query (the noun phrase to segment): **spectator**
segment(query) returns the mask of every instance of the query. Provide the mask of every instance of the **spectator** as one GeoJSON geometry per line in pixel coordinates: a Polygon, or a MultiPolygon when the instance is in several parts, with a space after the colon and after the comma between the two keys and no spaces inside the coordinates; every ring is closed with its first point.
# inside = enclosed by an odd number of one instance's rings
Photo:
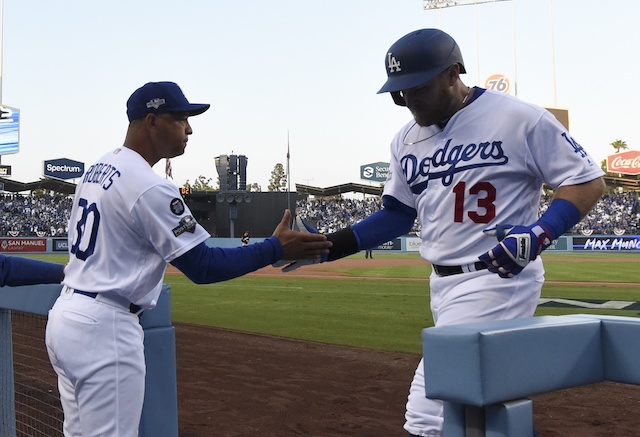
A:
{"type": "MultiPolygon", "coordinates": [[[[619,234],[623,232],[632,235],[638,235],[640,231],[640,196],[638,192],[627,191],[625,192],[612,192],[603,196],[598,202],[592,211],[580,222],[573,227],[569,234],[619,234]]],[[[380,197],[370,197],[362,200],[335,198],[312,198],[297,202],[297,214],[311,223],[315,223],[319,232],[330,233],[356,223],[367,215],[381,208],[380,197]]],[[[540,206],[540,214],[547,210],[553,194],[547,193],[542,196],[540,206]]],[[[420,232],[420,226],[416,219],[411,234],[420,232]]]]}
{"type": "MultiPolygon", "coordinates": [[[[0,236],[26,236],[55,237],[66,236],[68,231],[67,225],[73,197],[57,194],[33,195],[11,194],[0,195],[0,236]]],[[[619,192],[614,191],[603,196],[589,214],[571,230],[569,234],[611,234],[623,232],[630,235],[640,235],[640,193],[631,191],[619,192]]],[[[297,215],[312,223],[317,223],[317,229],[323,233],[329,233],[353,224],[381,208],[380,197],[372,196],[362,199],[330,198],[312,198],[296,202],[297,215]]],[[[545,212],[553,195],[548,193],[542,196],[540,207],[540,214],[545,212]]],[[[419,235],[420,227],[416,219],[411,233],[419,235]]]]}
{"type": "Polygon", "coordinates": [[[51,195],[33,195],[5,194],[0,196],[0,213],[2,220],[0,224],[0,234],[14,237],[23,236],[55,237],[67,235],[67,225],[73,198],[59,194],[51,195]]]}

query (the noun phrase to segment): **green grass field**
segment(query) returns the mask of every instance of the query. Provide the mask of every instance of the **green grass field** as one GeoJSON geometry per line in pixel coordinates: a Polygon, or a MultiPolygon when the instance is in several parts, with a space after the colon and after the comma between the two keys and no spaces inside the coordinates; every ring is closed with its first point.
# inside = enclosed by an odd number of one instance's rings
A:
{"type": "MultiPolygon", "coordinates": [[[[430,270],[425,266],[411,266],[341,269],[340,272],[355,279],[276,277],[247,276],[212,285],[195,285],[181,274],[165,275],[165,282],[172,286],[173,321],[198,324],[322,342],[398,352],[421,353],[421,329],[433,325],[429,312],[428,281],[403,281],[402,278],[425,278],[430,270]]],[[[640,254],[626,253],[549,253],[544,254],[547,282],[543,288],[542,297],[589,301],[610,300],[640,302],[640,254]]],[[[539,308],[535,315],[583,314],[588,313],[639,317],[640,310],[573,308],[539,308]]],[[[66,263],[65,255],[41,255],[32,257],[66,263]]],[[[376,254],[376,258],[418,257],[413,254],[392,255],[388,254],[376,254]]],[[[327,272],[331,272],[331,263],[326,263],[327,272]]]]}

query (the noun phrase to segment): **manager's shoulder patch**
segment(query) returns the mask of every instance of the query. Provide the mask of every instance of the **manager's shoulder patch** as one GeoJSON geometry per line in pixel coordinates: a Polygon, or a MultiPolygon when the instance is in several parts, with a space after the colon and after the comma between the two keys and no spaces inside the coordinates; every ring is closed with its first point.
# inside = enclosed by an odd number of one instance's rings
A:
{"type": "Polygon", "coordinates": [[[181,215],[185,212],[185,208],[184,204],[181,198],[175,198],[171,200],[170,205],[170,209],[173,214],[177,215],[181,215]]]}
{"type": "Polygon", "coordinates": [[[187,215],[181,219],[177,227],[171,230],[176,238],[185,232],[194,233],[196,226],[197,222],[195,220],[191,215],[187,215]]]}

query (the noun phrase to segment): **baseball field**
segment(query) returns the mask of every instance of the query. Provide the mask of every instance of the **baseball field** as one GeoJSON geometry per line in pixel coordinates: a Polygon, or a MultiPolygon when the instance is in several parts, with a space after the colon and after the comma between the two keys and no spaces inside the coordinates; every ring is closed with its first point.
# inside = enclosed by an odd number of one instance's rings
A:
{"type": "MultiPolygon", "coordinates": [[[[195,285],[170,266],[164,281],[171,285],[173,317],[176,328],[180,437],[237,436],[404,436],[402,428],[407,389],[421,354],[420,329],[431,326],[427,280],[431,268],[416,255],[374,254],[374,259],[365,259],[362,253],[331,263],[308,266],[285,275],[271,266],[241,278],[212,285],[195,285]]],[[[640,253],[548,253],[543,254],[547,279],[536,315],[585,313],[640,317],[640,253]]],[[[639,430],[640,387],[609,382],[534,396],[534,415],[538,436],[632,436],[639,430]]]]}

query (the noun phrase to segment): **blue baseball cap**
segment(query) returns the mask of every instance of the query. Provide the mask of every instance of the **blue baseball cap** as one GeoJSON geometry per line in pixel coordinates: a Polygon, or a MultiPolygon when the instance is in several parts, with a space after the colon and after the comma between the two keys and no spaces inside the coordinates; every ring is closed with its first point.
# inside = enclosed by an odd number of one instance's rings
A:
{"type": "Polygon", "coordinates": [[[185,112],[192,116],[199,115],[209,109],[210,104],[198,104],[189,102],[178,85],[173,82],[150,82],[135,90],[127,102],[127,115],[130,122],[144,117],[150,113],[185,112]]]}

